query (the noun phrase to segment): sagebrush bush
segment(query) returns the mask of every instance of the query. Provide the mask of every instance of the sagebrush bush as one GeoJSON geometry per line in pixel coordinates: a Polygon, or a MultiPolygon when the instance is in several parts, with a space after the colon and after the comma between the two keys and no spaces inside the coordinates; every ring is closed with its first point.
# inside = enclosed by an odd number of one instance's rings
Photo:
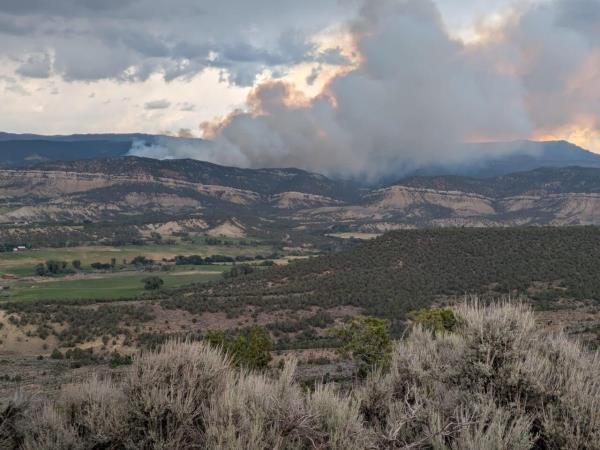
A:
{"type": "Polygon", "coordinates": [[[16,397],[0,412],[0,445],[4,448],[27,449],[272,449],[444,449],[453,450],[600,449],[600,357],[587,352],[560,333],[547,333],[536,326],[532,311],[523,305],[506,303],[484,306],[474,300],[453,308],[457,321],[452,333],[415,326],[404,340],[396,343],[389,371],[378,370],[352,386],[318,385],[308,390],[294,380],[295,361],[288,361],[277,375],[236,369],[221,352],[202,343],[170,341],[158,350],[138,356],[122,382],[94,378],[84,383],[66,385],[57,400],[33,404],[16,397]]]}

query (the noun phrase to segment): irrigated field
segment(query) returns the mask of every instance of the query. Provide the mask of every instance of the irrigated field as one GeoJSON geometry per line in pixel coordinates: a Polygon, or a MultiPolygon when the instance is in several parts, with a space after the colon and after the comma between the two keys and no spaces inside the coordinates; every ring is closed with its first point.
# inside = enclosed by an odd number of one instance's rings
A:
{"type": "Polygon", "coordinates": [[[218,255],[237,256],[242,255],[249,256],[262,255],[267,256],[273,252],[272,246],[253,241],[248,241],[220,238],[221,243],[216,245],[207,244],[204,239],[199,238],[191,242],[179,242],[169,245],[158,244],[138,245],[129,245],[116,247],[110,246],[84,246],[61,248],[34,249],[16,253],[6,252],[0,254],[0,276],[4,273],[11,273],[21,276],[33,275],[33,267],[48,260],[62,260],[70,262],[74,260],[80,260],[84,268],[94,262],[108,263],[114,257],[119,265],[124,259],[128,261],[137,256],[142,255],[156,261],[173,258],[178,255],[196,255],[205,256],[218,255]]]}
{"type": "Polygon", "coordinates": [[[165,288],[172,288],[194,283],[200,283],[218,278],[228,266],[222,265],[214,265],[212,266],[204,266],[200,269],[192,268],[187,268],[165,273],[150,273],[133,271],[70,276],[41,281],[26,280],[13,282],[8,290],[4,294],[0,294],[0,298],[14,300],[88,299],[92,300],[101,299],[109,299],[137,297],[144,292],[144,285],[143,281],[147,276],[156,275],[163,279],[165,288]]]}

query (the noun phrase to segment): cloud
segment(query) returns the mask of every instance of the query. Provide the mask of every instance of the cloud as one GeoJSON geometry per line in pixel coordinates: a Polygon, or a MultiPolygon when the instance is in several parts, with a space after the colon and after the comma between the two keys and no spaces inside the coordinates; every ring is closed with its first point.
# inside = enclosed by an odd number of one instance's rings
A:
{"type": "Polygon", "coordinates": [[[158,99],[160,100],[155,100],[147,102],[143,105],[146,110],[155,110],[166,109],[170,107],[171,103],[168,101],[164,99],[158,99]]]}
{"type": "MultiPolygon", "coordinates": [[[[182,146],[169,139],[157,145],[162,156],[192,157],[241,166],[296,166],[333,175],[378,178],[431,163],[457,163],[487,157],[476,148],[459,145],[462,141],[568,137],[583,145],[595,142],[600,151],[600,0],[305,0],[210,1],[206,0],[136,0],[95,2],[88,0],[5,0],[0,3],[0,60],[5,63],[1,73],[15,79],[4,84],[7,100],[0,109],[4,123],[25,131],[34,126],[39,131],[139,129],[145,131],[195,129],[196,123],[221,114],[223,118],[202,124],[209,142],[191,140],[182,146]],[[46,84],[46,76],[60,88],[61,97],[73,96],[72,110],[55,114],[57,99],[47,99],[35,88],[46,84]],[[169,113],[148,115],[143,109],[150,93],[156,99],[168,103],[169,113]],[[111,107],[91,108],[87,95],[95,90],[112,99],[111,107]],[[47,120],[27,121],[31,103],[44,106],[47,120]],[[131,106],[121,115],[123,96],[131,97],[131,106]],[[30,99],[14,96],[19,87],[32,94],[30,99]]],[[[152,155],[152,147],[139,150],[152,155]]]]}
{"type": "Polygon", "coordinates": [[[522,97],[521,86],[514,78],[489,69],[487,60],[449,36],[434,3],[420,0],[408,1],[367,1],[359,19],[350,24],[361,63],[356,69],[344,72],[333,78],[320,95],[313,99],[307,99],[291,85],[281,82],[268,82],[257,87],[249,96],[246,110],[234,112],[219,122],[203,124],[205,135],[213,141],[219,155],[235,156],[237,164],[255,167],[294,166],[341,176],[364,176],[372,179],[435,162],[457,162],[469,157],[460,143],[477,133],[491,136],[529,134],[531,126],[524,103],[517,100],[522,97]]]}
{"type": "Polygon", "coordinates": [[[10,84],[5,87],[5,91],[8,92],[21,96],[31,96],[30,92],[25,89],[25,88],[18,84],[10,84]]]}
{"type": "Polygon", "coordinates": [[[46,78],[50,77],[52,63],[50,55],[46,53],[34,54],[28,56],[20,65],[15,72],[22,76],[32,78],[46,78]]]}
{"type": "MultiPolygon", "coordinates": [[[[311,39],[313,35],[353,11],[349,3],[343,6],[336,0],[309,0],[302,2],[291,0],[258,0],[251,2],[240,0],[223,0],[219,2],[204,0],[133,0],[121,1],[31,0],[21,2],[7,0],[0,2],[0,37],[5,45],[0,48],[0,56],[30,60],[42,51],[54,55],[54,70],[60,76],[69,81],[91,81],[109,79],[128,81],[142,81],[159,72],[168,80],[192,77],[209,68],[223,69],[224,77],[230,83],[247,86],[252,85],[257,75],[267,70],[285,72],[285,66],[322,58],[311,39]]],[[[48,72],[24,63],[18,74],[25,77],[37,77],[48,72]]]]}
{"type": "Polygon", "coordinates": [[[195,111],[196,106],[194,104],[187,102],[180,102],[182,103],[178,103],[179,110],[185,112],[190,112],[195,111]]]}
{"type": "MultiPolygon", "coordinates": [[[[348,24],[360,63],[354,69],[342,71],[331,79],[319,95],[309,99],[292,84],[273,80],[260,84],[251,92],[244,107],[219,120],[201,124],[205,137],[211,140],[209,152],[206,145],[196,152],[191,148],[186,156],[209,157],[212,161],[252,167],[299,167],[332,175],[377,178],[399,174],[425,165],[470,163],[486,157],[477,146],[463,146],[466,140],[507,140],[541,134],[568,124],[587,120],[590,127],[597,130],[600,113],[600,49],[596,43],[598,1],[576,0],[585,11],[573,10],[570,0],[527,4],[513,11],[501,25],[485,31],[486,39],[467,44],[450,35],[439,10],[432,0],[371,0],[364,3],[358,19],[348,24]]],[[[309,76],[309,83],[319,74],[316,68],[309,76]]]]}

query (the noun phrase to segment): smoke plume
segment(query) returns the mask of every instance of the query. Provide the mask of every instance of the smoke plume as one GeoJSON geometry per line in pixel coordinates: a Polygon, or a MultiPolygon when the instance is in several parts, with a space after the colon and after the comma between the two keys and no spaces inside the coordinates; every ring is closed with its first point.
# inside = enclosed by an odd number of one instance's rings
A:
{"type": "Polygon", "coordinates": [[[175,156],[185,156],[248,167],[298,167],[335,176],[364,177],[371,180],[433,164],[455,164],[487,157],[477,146],[459,145],[465,142],[480,140],[505,140],[552,135],[555,130],[578,130],[582,127],[594,134],[600,126],[600,0],[557,0],[541,3],[520,2],[504,19],[501,25],[479,29],[481,39],[466,44],[449,33],[434,2],[429,0],[370,0],[365,3],[358,19],[348,24],[358,61],[352,69],[342,71],[331,79],[319,95],[308,98],[291,84],[275,80],[260,84],[250,94],[245,108],[216,121],[201,126],[208,142],[195,148],[173,149],[175,156]]]}

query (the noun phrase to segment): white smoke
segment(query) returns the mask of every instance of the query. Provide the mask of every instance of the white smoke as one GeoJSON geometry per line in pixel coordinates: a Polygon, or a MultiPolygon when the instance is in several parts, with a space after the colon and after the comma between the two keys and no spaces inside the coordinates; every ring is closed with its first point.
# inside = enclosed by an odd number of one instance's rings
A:
{"type": "Polygon", "coordinates": [[[225,164],[253,167],[298,167],[331,175],[363,177],[374,179],[432,164],[456,164],[491,156],[478,153],[480,147],[460,145],[466,141],[477,139],[498,140],[531,136],[536,131],[559,127],[584,116],[592,119],[592,127],[597,127],[600,113],[600,70],[592,61],[600,61],[600,0],[559,0],[514,11],[501,28],[490,30],[487,40],[468,45],[450,36],[435,3],[429,0],[367,0],[359,18],[349,25],[360,61],[356,68],[336,75],[317,98],[307,99],[291,85],[281,82],[266,82],[256,87],[249,97],[246,110],[234,112],[221,121],[202,125],[210,143],[172,150],[170,155],[184,155],[225,164]],[[574,4],[599,14],[587,14],[592,26],[579,14],[573,14],[574,4]],[[582,77],[581,72],[589,65],[590,78],[582,77]]]}

